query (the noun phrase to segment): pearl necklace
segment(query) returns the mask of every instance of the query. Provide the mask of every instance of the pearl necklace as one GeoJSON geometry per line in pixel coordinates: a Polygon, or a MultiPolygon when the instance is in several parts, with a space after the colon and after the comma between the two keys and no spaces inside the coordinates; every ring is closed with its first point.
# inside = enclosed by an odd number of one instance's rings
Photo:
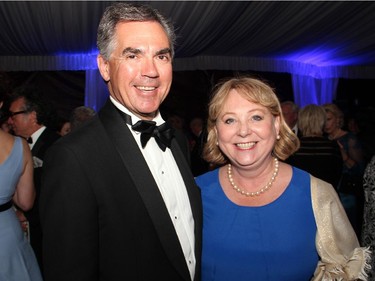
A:
{"type": "Polygon", "coordinates": [[[277,175],[278,175],[279,163],[277,158],[276,157],[274,158],[275,166],[274,171],[272,176],[270,180],[264,187],[259,190],[255,192],[250,192],[243,190],[236,185],[233,180],[232,173],[232,169],[231,164],[228,164],[227,168],[227,172],[229,181],[233,188],[235,190],[242,195],[246,196],[247,197],[252,197],[259,196],[270,188],[275,180],[277,175]]]}

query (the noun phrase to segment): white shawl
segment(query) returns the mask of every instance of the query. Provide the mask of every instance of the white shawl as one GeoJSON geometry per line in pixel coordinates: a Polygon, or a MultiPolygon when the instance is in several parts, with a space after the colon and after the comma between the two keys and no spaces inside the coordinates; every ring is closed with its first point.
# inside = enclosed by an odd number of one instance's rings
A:
{"type": "Polygon", "coordinates": [[[313,210],[317,226],[316,246],[320,259],[314,274],[313,281],[338,281],[343,280],[347,281],[356,280],[367,280],[366,270],[370,268],[369,262],[370,258],[370,252],[369,248],[360,247],[357,237],[347,217],[344,209],[336,192],[331,185],[317,178],[311,176],[311,190],[313,210]]]}

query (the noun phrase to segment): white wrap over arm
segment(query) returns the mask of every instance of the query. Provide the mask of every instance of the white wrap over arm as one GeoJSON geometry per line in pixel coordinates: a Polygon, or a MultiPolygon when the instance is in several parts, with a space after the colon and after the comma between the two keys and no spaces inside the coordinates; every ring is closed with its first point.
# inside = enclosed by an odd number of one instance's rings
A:
{"type": "Polygon", "coordinates": [[[313,281],[322,281],[343,280],[347,281],[354,280],[367,280],[366,270],[369,269],[370,252],[369,248],[360,247],[357,237],[346,215],[345,211],[335,190],[331,185],[311,175],[311,186],[312,204],[317,227],[316,246],[320,259],[314,274],[313,281]]]}

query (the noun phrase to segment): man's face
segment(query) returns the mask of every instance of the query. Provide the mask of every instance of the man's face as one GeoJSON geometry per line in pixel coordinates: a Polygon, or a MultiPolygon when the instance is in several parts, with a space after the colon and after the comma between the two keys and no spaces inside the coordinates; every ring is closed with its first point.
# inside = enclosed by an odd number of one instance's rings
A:
{"type": "Polygon", "coordinates": [[[98,63],[99,69],[104,80],[108,82],[109,91],[112,97],[118,101],[137,116],[143,119],[153,119],[160,105],[164,100],[168,94],[172,81],[172,60],[170,47],[168,37],[160,24],[156,22],[150,21],[148,22],[124,22],[117,24],[115,36],[115,47],[110,57],[109,61],[105,61],[99,54],[98,59],[98,63]]]}
{"type": "Polygon", "coordinates": [[[12,126],[13,130],[16,135],[21,136],[25,138],[30,137],[35,127],[32,125],[36,123],[36,115],[35,111],[30,112],[26,112],[25,102],[24,98],[19,98],[11,103],[10,108],[9,106],[10,116],[7,122],[12,126]]]}
{"type": "Polygon", "coordinates": [[[298,117],[298,113],[293,111],[292,107],[289,105],[282,105],[281,107],[283,116],[285,120],[285,121],[289,127],[290,128],[292,129],[295,125],[297,122],[298,117]]]}

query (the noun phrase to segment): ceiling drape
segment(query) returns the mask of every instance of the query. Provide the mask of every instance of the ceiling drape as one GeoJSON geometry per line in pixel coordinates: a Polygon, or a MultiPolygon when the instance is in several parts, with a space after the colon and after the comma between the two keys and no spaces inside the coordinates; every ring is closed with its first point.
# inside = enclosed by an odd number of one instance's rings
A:
{"type": "MultiPolygon", "coordinates": [[[[216,69],[221,70],[248,70],[290,73],[299,76],[294,81],[301,81],[301,76],[310,79],[332,81],[336,78],[375,79],[375,23],[374,18],[375,2],[355,1],[137,1],[137,3],[148,3],[172,19],[177,29],[178,37],[174,70],[216,69]]],[[[96,70],[96,30],[103,10],[112,2],[106,1],[6,1],[0,3],[0,71],[96,70]]],[[[316,87],[315,96],[322,96],[322,91],[328,87],[316,87]]],[[[94,77],[90,73],[86,77],[94,77]]]]}

